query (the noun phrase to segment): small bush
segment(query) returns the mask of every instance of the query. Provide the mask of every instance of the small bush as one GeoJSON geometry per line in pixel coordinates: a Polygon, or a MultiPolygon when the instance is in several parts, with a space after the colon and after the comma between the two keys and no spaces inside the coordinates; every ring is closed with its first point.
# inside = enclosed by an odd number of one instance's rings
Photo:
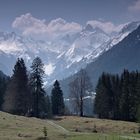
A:
{"type": "Polygon", "coordinates": [[[47,128],[45,126],[43,129],[44,138],[47,139],[47,128]]]}
{"type": "Polygon", "coordinates": [[[79,132],[78,127],[77,129],[76,127],[75,132],[79,132]]]}
{"type": "Polygon", "coordinates": [[[79,128],[75,128],[75,132],[82,132],[79,128]]]}
{"type": "Polygon", "coordinates": [[[35,140],[50,140],[48,138],[40,137],[35,140]]]}
{"type": "Polygon", "coordinates": [[[133,131],[133,134],[136,134],[135,128],[133,131]]]}
{"type": "Polygon", "coordinates": [[[93,131],[93,133],[97,133],[97,129],[95,123],[94,125],[92,133],[93,131]]]}
{"type": "Polygon", "coordinates": [[[138,128],[138,132],[140,135],[140,125],[138,128]]]}

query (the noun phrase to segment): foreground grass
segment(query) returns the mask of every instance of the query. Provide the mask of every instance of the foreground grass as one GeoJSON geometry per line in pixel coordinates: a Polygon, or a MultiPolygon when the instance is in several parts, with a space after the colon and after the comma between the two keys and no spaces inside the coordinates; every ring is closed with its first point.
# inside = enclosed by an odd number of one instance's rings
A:
{"type": "Polygon", "coordinates": [[[112,135],[98,134],[94,134],[88,133],[90,134],[81,134],[77,135],[79,134],[73,135],[72,136],[67,139],[69,140],[126,140],[126,139],[117,135],[112,135]]]}
{"type": "Polygon", "coordinates": [[[21,116],[11,115],[7,113],[0,112],[0,140],[36,140],[42,137],[43,137],[43,128],[46,127],[48,132],[48,136],[50,139],[51,140],[62,140],[63,138],[63,133],[49,124],[48,124],[46,120],[44,120],[33,118],[29,118],[21,116]]]}
{"type": "MultiPolygon", "coordinates": [[[[0,112],[0,140],[44,140],[43,137],[43,128],[46,127],[47,129],[48,135],[48,139],[46,140],[126,140],[126,138],[124,138],[120,137],[120,132],[126,136],[128,134],[134,137],[136,135],[132,134],[133,129],[137,129],[138,125],[135,123],[124,122],[116,121],[102,120],[90,118],[70,117],[67,116],[58,118],[57,120],[53,120],[54,126],[51,122],[52,122],[52,120],[46,121],[48,120],[44,120],[33,118],[29,118],[21,116],[12,115],[7,113],[0,112]],[[95,124],[99,133],[93,133],[93,127],[95,124]],[[57,124],[63,127],[64,127],[64,129],[58,126],[54,125],[57,124]]],[[[136,134],[138,139],[140,135],[136,134]]]]}

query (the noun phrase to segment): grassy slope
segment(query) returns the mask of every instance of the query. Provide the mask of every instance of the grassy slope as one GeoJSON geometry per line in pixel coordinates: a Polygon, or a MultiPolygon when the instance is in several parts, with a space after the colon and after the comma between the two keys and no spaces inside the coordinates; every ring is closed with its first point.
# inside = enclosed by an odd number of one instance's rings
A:
{"type": "Polygon", "coordinates": [[[66,116],[62,117],[61,117],[55,121],[54,122],[58,124],[71,131],[75,131],[76,129],[80,131],[81,132],[92,132],[94,128],[95,125],[97,130],[97,131],[101,133],[111,133],[124,134],[133,133],[134,131],[137,132],[138,130],[138,123],[122,121],[117,121],[102,119],[90,118],[82,117],[70,116],[64,117],[66,116]]]}
{"type": "Polygon", "coordinates": [[[48,136],[53,140],[61,140],[63,135],[62,135],[63,133],[49,124],[48,124],[46,120],[42,120],[34,118],[28,118],[20,116],[12,115],[6,113],[0,112],[0,140],[34,140],[40,137],[43,137],[43,128],[44,126],[47,127],[48,132],[48,136]]]}
{"type": "Polygon", "coordinates": [[[124,122],[116,121],[103,120],[86,118],[72,117],[64,117],[60,118],[57,120],[53,120],[53,122],[60,125],[68,130],[69,130],[69,132],[65,131],[60,127],[56,127],[50,123],[46,120],[44,120],[33,118],[28,118],[20,116],[12,115],[11,115],[7,113],[0,112],[0,140],[39,140],[39,138],[43,137],[43,127],[45,126],[47,127],[49,140],[99,140],[103,139],[108,140],[123,140],[123,138],[120,138],[118,135],[114,134],[109,134],[109,132],[113,133],[114,132],[121,133],[127,133],[132,132],[133,129],[137,129],[137,124],[135,123],[124,122]],[[95,123],[99,132],[101,127],[102,129],[103,131],[104,129],[104,134],[100,133],[96,134],[92,133],[93,127],[95,123]],[[75,129],[78,129],[79,132],[75,132],[75,129]]]}

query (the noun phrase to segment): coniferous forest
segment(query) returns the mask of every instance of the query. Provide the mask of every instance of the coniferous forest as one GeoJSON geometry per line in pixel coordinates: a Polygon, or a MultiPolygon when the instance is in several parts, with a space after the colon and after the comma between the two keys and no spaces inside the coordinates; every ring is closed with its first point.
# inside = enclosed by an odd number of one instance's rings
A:
{"type": "MultiPolygon", "coordinates": [[[[60,84],[58,80],[55,81],[50,95],[47,94],[44,88],[43,84],[44,68],[43,70],[44,65],[42,61],[38,56],[33,61],[29,71],[28,71],[22,58],[18,58],[13,70],[13,75],[10,77],[8,77],[2,73],[0,75],[0,109],[6,112],[18,115],[39,117],[40,118],[52,117],[54,115],[67,115],[66,110],[63,94],[60,84]]],[[[119,75],[117,74],[102,73],[102,74],[99,78],[96,88],[96,94],[94,104],[93,103],[94,109],[94,113],[96,117],[109,119],[131,121],[140,121],[140,72],[136,71],[130,72],[128,70],[124,70],[122,74],[119,75]]],[[[77,96],[72,97],[74,98],[79,97],[78,92],[81,93],[83,85],[79,88],[76,87],[77,84],[73,82],[73,86],[70,86],[71,92],[75,92],[77,96]]],[[[84,79],[84,83],[88,83],[87,87],[92,87],[91,83],[86,81],[90,81],[90,77],[84,79]]],[[[82,102],[86,94],[86,90],[84,93],[82,91],[82,102]]],[[[79,102],[81,100],[72,100],[77,101],[76,103],[80,105],[79,102]]],[[[86,89],[89,90],[90,88],[86,89]]],[[[67,110],[68,112],[68,107],[67,110]]]]}
{"type": "Polygon", "coordinates": [[[96,88],[96,92],[95,103],[94,102],[95,108],[95,112],[98,116],[99,118],[103,118],[119,120],[132,121],[140,121],[140,73],[137,71],[129,72],[128,70],[124,70],[122,74],[120,75],[114,75],[106,73],[103,73],[100,77],[96,88]]]}
{"type": "Polygon", "coordinates": [[[46,117],[50,118],[53,114],[54,113],[55,115],[59,115],[64,114],[64,107],[63,94],[60,88],[59,83],[57,80],[57,84],[55,83],[59,88],[56,87],[56,93],[54,88],[51,92],[55,92],[55,96],[52,100],[52,103],[50,99],[50,98],[46,92],[45,91],[43,84],[44,69],[44,65],[42,61],[39,57],[37,57],[33,60],[30,71],[27,71],[24,61],[22,58],[18,58],[13,70],[13,74],[10,78],[2,74],[0,76],[0,109],[3,111],[14,114],[19,115],[28,116],[32,116],[40,118],[46,118],[46,117]],[[52,108],[55,101],[55,97],[59,100],[59,105],[56,106],[61,110],[61,114],[59,112],[59,114],[52,112],[52,108]],[[60,92],[57,92],[57,88],[58,90],[60,92]]]}

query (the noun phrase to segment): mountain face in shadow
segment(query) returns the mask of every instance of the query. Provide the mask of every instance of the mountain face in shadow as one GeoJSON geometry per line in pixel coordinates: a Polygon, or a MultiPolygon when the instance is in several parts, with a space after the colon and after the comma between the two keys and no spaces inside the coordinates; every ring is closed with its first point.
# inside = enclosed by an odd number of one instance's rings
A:
{"type": "MultiPolygon", "coordinates": [[[[127,69],[131,71],[134,70],[140,70],[140,25],[138,28],[131,33],[120,42],[109,50],[101,55],[97,60],[87,65],[87,66],[85,69],[89,76],[93,85],[94,89],[95,89],[99,77],[102,73],[103,72],[112,73],[116,73],[120,74],[124,69],[127,69]]],[[[68,83],[77,75],[74,75],[70,77],[62,81],[61,80],[62,89],[63,89],[65,94],[67,95],[69,91],[68,88],[69,90],[68,83]]]]}

